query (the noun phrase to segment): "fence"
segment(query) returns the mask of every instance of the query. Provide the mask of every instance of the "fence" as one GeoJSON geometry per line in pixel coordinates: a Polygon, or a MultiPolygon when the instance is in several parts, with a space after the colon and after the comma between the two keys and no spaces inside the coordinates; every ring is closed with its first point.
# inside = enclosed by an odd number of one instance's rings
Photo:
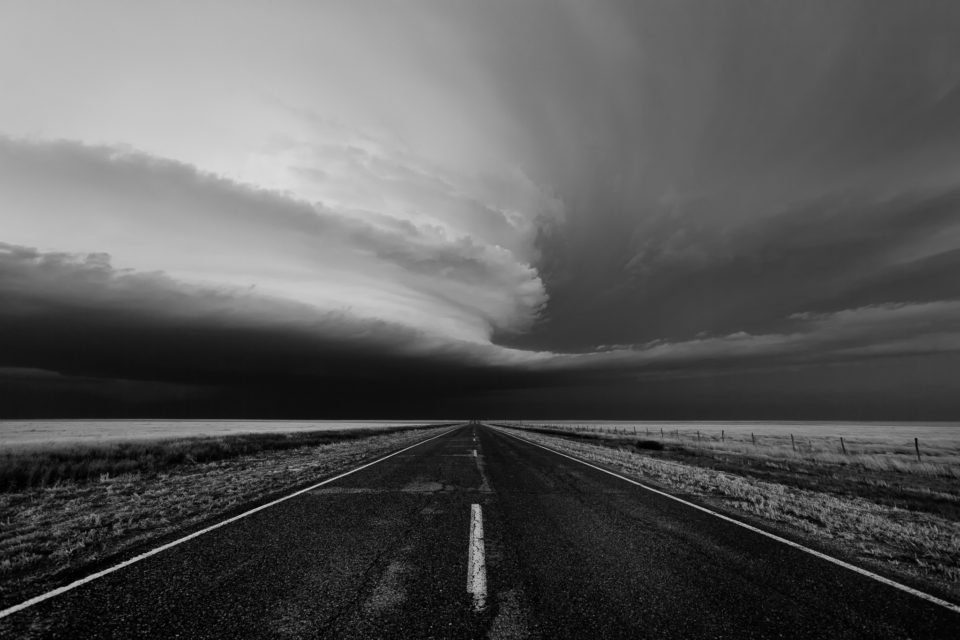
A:
{"type": "Polygon", "coordinates": [[[844,456],[866,456],[889,455],[912,459],[919,463],[926,461],[960,462],[960,436],[951,448],[936,443],[926,451],[917,436],[910,441],[891,433],[878,433],[875,438],[855,437],[806,433],[801,429],[796,432],[785,430],[780,433],[758,433],[741,428],[733,429],[708,429],[680,428],[672,425],[571,423],[539,423],[523,422],[510,425],[525,429],[546,429],[562,433],[589,435],[602,438],[655,440],[688,448],[709,450],[720,452],[726,450],[748,453],[751,449],[758,453],[787,452],[797,456],[815,456],[829,454],[844,456]],[[957,459],[946,460],[944,456],[957,459]]]}

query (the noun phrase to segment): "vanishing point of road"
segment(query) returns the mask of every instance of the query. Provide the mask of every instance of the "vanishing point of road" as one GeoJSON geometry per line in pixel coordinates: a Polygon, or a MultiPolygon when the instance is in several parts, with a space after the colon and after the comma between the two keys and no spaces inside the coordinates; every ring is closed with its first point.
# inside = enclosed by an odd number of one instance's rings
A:
{"type": "Polygon", "coordinates": [[[207,532],[0,619],[0,636],[22,638],[861,638],[960,638],[958,613],[609,474],[485,426],[465,424],[373,464],[207,532]]]}

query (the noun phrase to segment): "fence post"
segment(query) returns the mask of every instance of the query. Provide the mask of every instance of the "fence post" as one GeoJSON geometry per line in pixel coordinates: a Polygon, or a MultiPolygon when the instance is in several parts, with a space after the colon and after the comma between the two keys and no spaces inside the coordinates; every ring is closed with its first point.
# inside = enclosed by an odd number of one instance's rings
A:
{"type": "Polygon", "coordinates": [[[916,455],[918,463],[921,461],[919,446],[917,437],[914,438],[914,439],[916,455]]]}
{"type": "Polygon", "coordinates": [[[790,434],[791,440],[792,448],[795,453],[797,451],[796,446],[793,434],[792,433],[790,434]]]}
{"type": "Polygon", "coordinates": [[[845,456],[847,453],[845,446],[843,437],[841,435],[840,439],[842,451],[845,456]]]}

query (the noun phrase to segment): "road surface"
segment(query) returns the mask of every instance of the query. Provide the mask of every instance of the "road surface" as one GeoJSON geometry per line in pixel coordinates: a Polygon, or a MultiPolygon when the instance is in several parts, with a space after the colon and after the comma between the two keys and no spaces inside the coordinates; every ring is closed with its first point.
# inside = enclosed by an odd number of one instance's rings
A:
{"type": "Polygon", "coordinates": [[[1,637],[123,638],[744,638],[960,638],[959,614],[485,426],[464,426],[367,468],[178,545],[0,620],[1,637]]]}

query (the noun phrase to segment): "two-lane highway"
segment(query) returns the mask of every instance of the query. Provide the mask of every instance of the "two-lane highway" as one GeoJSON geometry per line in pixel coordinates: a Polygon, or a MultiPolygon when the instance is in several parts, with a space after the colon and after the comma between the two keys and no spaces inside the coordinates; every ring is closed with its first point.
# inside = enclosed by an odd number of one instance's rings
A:
{"type": "Polygon", "coordinates": [[[0,619],[2,637],[360,638],[667,637],[779,637],[957,638],[960,618],[956,613],[488,427],[464,426],[337,480],[216,529],[112,573],[0,619]]]}

